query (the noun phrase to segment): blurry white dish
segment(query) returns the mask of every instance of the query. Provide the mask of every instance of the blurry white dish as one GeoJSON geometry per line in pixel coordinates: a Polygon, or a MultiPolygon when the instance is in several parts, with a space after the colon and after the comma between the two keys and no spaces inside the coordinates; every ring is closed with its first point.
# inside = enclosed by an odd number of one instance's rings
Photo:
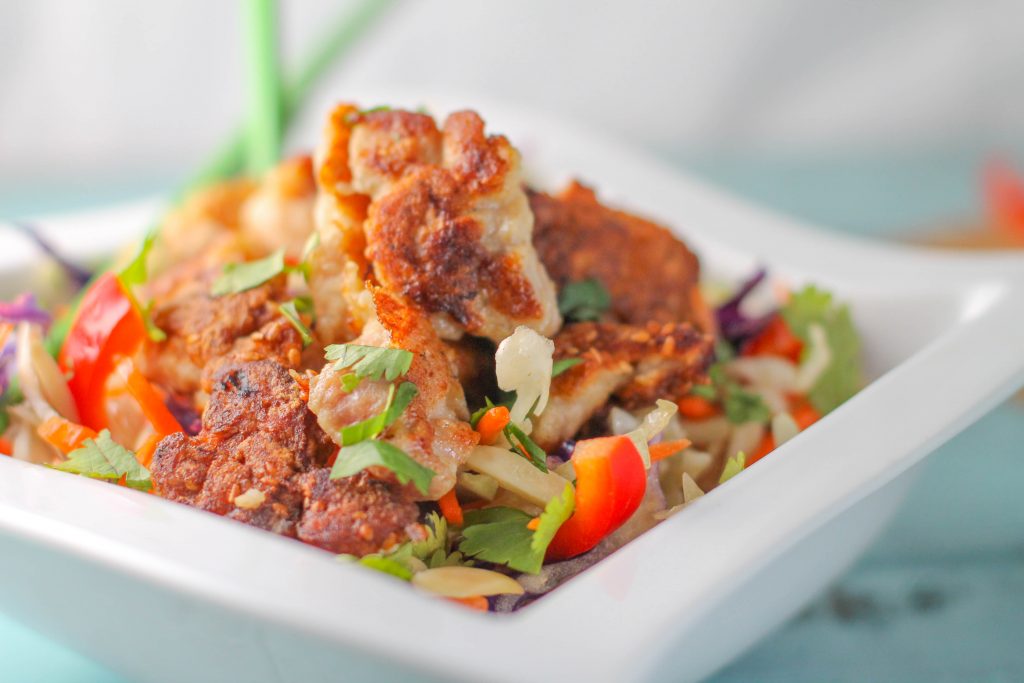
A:
{"type": "MultiPolygon", "coordinates": [[[[729,661],[795,611],[850,564],[896,511],[920,459],[1021,385],[1024,373],[1024,260],[1014,255],[953,256],[836,237],[742,204],[619,145],[534,114],[477,99],[409,96],[361,97],[362,103],[427,104],[436,114],[470,104],[522,149],[533,183],[552,190],[574,175],[596,185],[603,199],[671,224],[693,245],[711,274],[738,280],[759,264],[789,283],[817,282],[849,302],[865,341],[866,362],[874,381],[852,400],[766,459],[543,599],[514,615],[479,614],[422,594],[388,577],[337,562],[327,553],[196,510],[120,488],[0,457],[0,609],[112,667],[133,681],[191,682],[318,680],[616,681],[697,680],[729,661]]],[[[52,236],[82,257],[108,252],[154,217],[156,203],[45,220],[52,236]]],[[[5,231],[0,259],[0,289],[6,295],[25,287],[29,249],[5,231]]]]}

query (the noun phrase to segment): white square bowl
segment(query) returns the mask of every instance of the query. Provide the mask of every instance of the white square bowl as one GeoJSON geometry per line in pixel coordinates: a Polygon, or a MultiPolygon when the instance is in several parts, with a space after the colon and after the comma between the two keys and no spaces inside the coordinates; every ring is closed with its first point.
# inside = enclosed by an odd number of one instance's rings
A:
{"type": "MultiPolygon", "coordinates": [[[[361,100],[420,105],[445,113],[468,101],[522,150],[533,183],[552,190],[573,175],[594,184],[605,201],[648,215],[679,230],[714,275],[739,279],[761,264],[786,283],[818,282],[849,303],[863,337],[871,384],[850,401],[766,459],[536,603],[513,615],[479,614],[422,594],[386,576],[337,562],[328,553],[159,498],[0,457],[0,609],[138,681],[173,682],[336,680],[595,681],[697,680],[725,664],[790,615],[848,566],[897,510],[919,460],[1017,388],[1024,377],[1024,259],[1014,255],[954,256],[827,235],[738,202],[611,141],[506,105],[405,94],[361,100]]],[[[151,202],[42,221],[54,241],[82,258],[104,254],[150,221],[159,206],[151,202]]],[[[36,262],[29,245],[10,232],[0,232],[0,289],[6,295],[23,288],[36,262]]]]}

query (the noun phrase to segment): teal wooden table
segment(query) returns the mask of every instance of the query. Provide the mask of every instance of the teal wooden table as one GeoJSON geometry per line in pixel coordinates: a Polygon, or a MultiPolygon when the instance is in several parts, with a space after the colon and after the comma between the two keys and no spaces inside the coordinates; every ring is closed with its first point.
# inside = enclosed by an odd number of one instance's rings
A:
{"type": "MultiPolygon", "coordinates": [[[[712,683],[885,683],[1009,683],[1024,680],[1024,406],[1013,401],[993,412],[933,455],[908,502],[892,526],[858,565],[803,613],[712,679],[712,683]]],[[[822,225],[882,237],[945,218],[977,214],[974,183],[976,161],[967,155],[954,155],[898,161],[782,162],[775,160],[689,160],[684,164],[704,176],[743,195],[822,225]]],[[[98,665],[0,616],[0,681],[15,683],[128,683],[98,665]]],[[[41,209],[37,203],[0,195],[0,215],[41,209]]]]}

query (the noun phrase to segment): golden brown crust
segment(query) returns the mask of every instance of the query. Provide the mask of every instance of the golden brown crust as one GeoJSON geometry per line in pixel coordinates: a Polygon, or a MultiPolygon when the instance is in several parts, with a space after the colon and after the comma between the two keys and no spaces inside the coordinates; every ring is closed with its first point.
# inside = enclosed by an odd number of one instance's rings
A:
{"type": "Polygon", "coordinates": [[[350,149],[354,187],[369,194],[373,200],[366,221],[367,256],[376,282],[386,289],[407,298],[428,313],[443,318],[437,326],[447,334],[452,322],[469,333],[499,341],[522,323],[552,335],[560,323],[553,288],[537,259],[530,242],[533,221],[519,181],[519,155],[503,136],[486,136],[482,119],[472,112],[457,112],[448,118],[441,132],[429,116],[391,109],[361,116],[353,129],[350,149]]]}
{"type": "MultiPolygon", "coordinates": [[[[409,381],[416,385],[418,393],[398,419],[381,437],[436,473],[427,498],[435,499],[454,486],[456,468],[464,461],[478,441],[478,436],[467,422],[468,412],[462,388],[455,376],[446,348],[423,313],[397,297],[378,288],[372,291],[376,309],[376,320],[366,326],[363,333],[354,343],[363,345],[405,349],[415,355],[407,376],[395,382],[409,381]]],[[[349,371],[329,365],[311,381],[309,403],[322,428],[337,441],[343,428],[379,413],[383,408],[391,382],[364,380],[352,391],[345,390],[339,377],[349,371]]],[[[373,469],[372,475],[390,481],[394,479],[389,471],[373,469]]]]}
{"type": "Polygon", "coordinates": [[[591,189],[574,182],[555,197],[531,190],[530,201],[535,218],[534,244],[542,261],[559,288],[570,282],[594,278],[603,284],[613,298],[609,320],[643,326],[649,322],[690,322],[707,332],[713,329],[712,317],[699,292],[699,263],[697,257],[667,229],[645,219],[601,205],[591,189]]]}
{"type": "Polygon", "coordinates": [[[552,380],[549,404],[536,423],[533,435],[538,444],[549,450],[575,435],[580,428],[611,401],[633,410],[651,406],[659,399],[677,400],[686,394],[694,381],[703,375],[711,358],[712,340],[688,323],[650,323],[644,327],[607,323],[586,322],[568,325],[555,338],[555,360],[577,358],[583,361],[552,380]]]}

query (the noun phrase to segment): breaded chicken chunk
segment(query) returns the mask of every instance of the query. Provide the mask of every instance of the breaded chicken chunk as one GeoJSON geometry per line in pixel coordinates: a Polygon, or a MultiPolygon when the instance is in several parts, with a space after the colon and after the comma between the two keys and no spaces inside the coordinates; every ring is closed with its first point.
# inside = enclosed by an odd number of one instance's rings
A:
{"type": "Polygon", "coordinates": [[[694,380],[702,376],[711,360],[712,340],[688,323],[651,323],[644,327],[607,323],[586,322],[568,325],[555,338],[554,359],[578,358],[583,361],[552,380],[548,405],[535,424],[532,436],[541,447],[550,450],[572,436],[599,410],[612,399],[627,408],[639,408],[653,405],[657,399],[678,400],[688,392],[694,380]]]}
{"type": "Polygon", "coordinates": [[[602,283],[611,296],[612,304],[607,320],[641,326],[651,322],[689,322],[708,333],[713,330],[712,316],[699,291],[700,268],[697,257],[667,229],[645,219],[601,205],[591,189],[574,182],[556,196],[530,191],[530,203],[535,217],[534,244],[547,271],[560,289],[570,282],[594,278],[602,283]]]}
{"type": "Polygon", "coordinates": [[[225,363],[266,359],[271,359],[290,368],[298,368],[301,360],[302,342],[300,335],[280,312],[277,304],[287,299],[282,276],[260,286],[240,293],[214,297],[211,293],[212,284],[223,270],[221,264],[208,265],[204,258],[179,265],[153,281],[147,290],[153,301],[152,320],[165,333],[167,340],[160,342],[146,340],[138,356],[139,367],[147,378],[171,392],[186,397],[210,390],[210,377],[225,363]]]}
{"type": "Polygon", "coordinates": [[[203,418],[203,430],[194,438],[179,432],[162,440],[153,457],[152,474],[158,495],[280,534],[293,537],[337,553],[363,555],[392,546],[419,532],[417,505],[406,498],[400,488],[362,473],[345,479],[330,480],[326,462],[335,449],[305,404],[302,390],[285,368],[269,360],[222,367],[203,418]]]}
{"type": "Polygon", "coordinates": [[[248,252],[254,256],[262,256],[284,248],[286,258],[298,260],[302,255],[305,244],[314,230],[314,207],[317,193],[313,173],[312,159],[307,155],[300,155],[284,161],[267,173],[241,207],[240,214],[241,237],[248,252]]]}
{"type": "Polygon", "coordinates": [[[333,293],[335,301],[318,307],[318,329],[324,337],[342,338],[368,321],[366,299],[358,277],[367,274],[385,290],[403,296],[431,315],[433,324],[444,339],[457,339],[465,332],[499,341],[523,324],[549,336],[561,325],[554,288],[532,246],[533,219],[521,181],[519,155],[503,136],[486,136],[483,121],[473,112],[451,114],[440,131],[429,115],[391,109],[360,113],[343,104],[333,115],[318,161],[323,206],[318,212],[321,240],[313,266],[314,297],[333,293]],[[360,202],[359,196],[370,198],[368,207],[360,202]]]}
{"type": "MultiPolygon", "coordinates": [[[[367,324],[362,333],[353,343],[358,345],[403,349],[415,355],[407,375],[394,383],[408,381],[416,385],[418,393],[394,424],[383,432],[381,439],[398,447],[419,463],[436,472],[426,499],[436,499],[452,488],[458,467],[467,457],[480,438],[468,423],[468,412],[464,394],[445,346],[438,337],[429,320],[421,311],[382,289],[373,289],[376,319],[367,324]]],[[[330,364],[310,382],[309,404],[321,427],[340,445],[343,428],[372,417],[384,410],[391,382],[384,379],[376,381],[365,379],[348,392],[340,379],[350,370],[330,364]]],[[[374,470],[375,475],[391,480],[391,472],[374,470]]]]}

